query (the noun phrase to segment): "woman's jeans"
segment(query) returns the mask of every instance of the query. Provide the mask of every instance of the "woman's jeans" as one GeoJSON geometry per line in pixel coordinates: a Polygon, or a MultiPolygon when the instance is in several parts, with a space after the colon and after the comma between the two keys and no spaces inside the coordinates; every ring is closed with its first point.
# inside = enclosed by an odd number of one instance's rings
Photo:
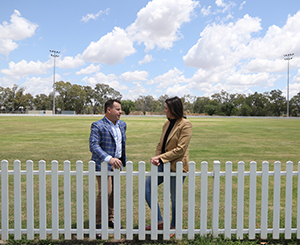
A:
{"type": "MultiPolygon", "coordinates": [[[[175,227],[176,215],[176,176],[171,176],[170,179],[170,190],[172,206],[172,214],[171,227],[175,227]]],[[[151,176],[149,176],[146,178],[145,185],[145,198],[148,205],[151,209],[151,176]]],[[[160,212],[159,203],[158,205],[158,222],[162,221],[161,210],[160,212]]],[[[164,170],[164,164],[160,164],[158,167],[158,172],[163,172],[164,170]]],[[[158,183],[156,184],[160,185],[164,180],[163,181],[163,176],[158,176],[158,183]]],[[[183,176],[183,183],[184,181],[186,176],[183,176]]]]}

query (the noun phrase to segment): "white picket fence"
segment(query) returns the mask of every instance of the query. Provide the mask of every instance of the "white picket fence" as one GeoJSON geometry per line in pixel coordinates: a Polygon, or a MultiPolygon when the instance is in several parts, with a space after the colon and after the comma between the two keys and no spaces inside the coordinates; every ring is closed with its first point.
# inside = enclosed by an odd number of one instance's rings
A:
{"type": "MultiPolygon", "coordinates": [[[[300,184],[299,171],[293,171],[293,163],[289,161],[285,164],[286,170],[281,172],[281,163],[277,161],[274,165],[274,171],[269,171],[269,162],[262,162],[262,171],[257,171],[257,162],[250,162],[250,171],[245,171],[245,162],[239,162],[237,172],[232,171],[232,162],[225,162],[225,171],[221,171],[220,162],[215,160],[213,172],[208,172],[208,162],[201,162],[201,172],[195,172],[195,162],[189,162],[189,173],[182,173],[182,162],[177,162],[177,173],[170,173],[170,163],[165,164],[164,173],[158,173],[157,168],[151,164],[151,172],[146,172],[146,162],[139,162],[139,172],[133,171],[133,162],[127,162],[126,171],[115,170],[108,173],[105,161],[102,167],[102,172],[95,172],[94,162],[89,162],[88,171],[83,171],[83,161],[76,161],[76,171],[71,171],[71,164],[68,160],[64,162],[63,171],[58,171],[58,161],[51,161],[51,170],[46,170],[46,161],[39,161],[39,170],[33,170],[33,162],[29,160],[26,164],[26,170],[21,170],[21,162],[17,160],[13,162],[14,170],[8,170],[8,161],[2,159],[1,164],[1,227],[0,232],[2,240],[8,240],[9,234],[13,234],[16,240],[21,239],[22,234],[26,234],[29,240],[34,239],[34,234],[39,234],[39,239],[46,239],[50,233],[52,239],[59,239],[60,234],[64,234],[64,239],[72,239],[72,235],[76,235],[77,239],[82,239],[86,236],[93,240],[99,232],[104,240],[113,235],[115,239],[120,239],[122,235],[126,235],[126,240],[132,240],[134,235],[138,235],[139,240],[144,240],[147,234],[155,241],[159,234],[163,234],[163,239],[168,240],[171,233],[175,233],[177,239],[181,239],[185,233],[189,239],[193,239],[197,233],[203,236],[210,234],[216,237],[221,234],[230,239],[233,233],[238,238],[243,239],[244,234],[248,234],[248,239],[254,239],[257,233],[261,238],[266,240],[268,233],[272,233],[273,239],[279,239],[280,233],[284,233],[285,239],[291,239],[292,233],[296,233],[299,240],[300,236],[300,184]],[[176,229],[171,231],[169,225],[164,225],[164,230],[157,230],[157,199],[158,187],[152,180],[152,198],[151,221],[153,229],[145,232],[146,219],[145,194],[145,178],[150,175],[154,179],[163,174],[165,180],[163,190],[163,217],[165,224],[169,224],[170,214],[169,177],[173,175],[177,176],[176,185],[177,192],[176,207],[176,229]],[[95,210],[96,188],[95,175],[107,176],[114,175],[114,192],[115,224],[121,224],[121,192],[126,191],[126,220],[125,229],[121,229],[117,226],[113,229],[108,229],[108,213],[103,211],[107,209],[107,188],[102,188],[102,229],[96,231],[95,222],[95,210]],[[34,192],[34,175],[38,175],[39,211],[39,227],[34,227],[34,192]],[[71,202],[71,178],[76,175],[76,229],[72,229],[71,208],[75,204],[71,202]],[[59,227],[59,211],[60,207],[59,196],[59,184],[58,179],[61,174],[63,178],[63,190],[64,227],[59,227]],[[49,209],[46,204],[47,190],[46,176],[51,175],[51,228],[47,228],[47,213],[49,209]],[[187,185],[188,191],[188,206],[187,227],[183,227],[183,185],[187,185]],[[13,189],[14,228],[9,226],[9,187],[13,189]],[[89,229],[84,229],[84,194],[88,190],[89,229]],[[134,207],[133,196],[133,182],[134,176],[138,176],[138,207],[134,207]],[[213,178],[212,193],[212,205],[208,207],[209,178],[213,178]],[[26,206],[27,228],[22,228],[22,206],[26,206]],[[285,209],[285,223],[284,228],[280,227],[280,209],[285,209]],[[200,202],[200,221],[195,219],[195,205],[200,202]],[[260,223],[257,223],[257,200],[261,200],[260,223]],[[232,228],[232,208],[236,208],[236,228],[232,228]],[[244,228],[244,208],[249,208],[247,228],[244,228]],[[197,184],[201,186],[200,199],[195,200],[195,193],[197,184]],[[270,209],[273,213],[272,227],[268,227],[268,220],[270,209]],[[22,189],[21,174],[26,176],[26,190],[22,189]],[[224,215],[224,228],[219,228],[220,214],[224,215]],[[121,177],[126,177],[126,189],[121,187],[121,177]],[[233,195],[236,191],[237,198],[236,207],[233,207],[233,195]],[[138,229],[134,229],[134,218],[138,215],[138,229]],[[295,215],[297,219],[296,227],[292,227],[292,219],[295,215]],[[246,206],[244,205],[245,193],[250,194],[246,206]],[[13,188],[9,184],[9,175],[13,175],[13,188]],[[273,201],[270,207],[269,193],[273,193],[273,201]],[[22,196],[26,191],[26,203],[22,203],[22,196]],[[225,194],[225,203],[220,203],[220,197],[225,194]],[[187,175],[186,183],[182,183],[182,175],[187,175]],[[233,190],[233,181],[237,181],[237,190],[233,190]],[[88,179],[88,184],[84,185],[83,179],[86,175],[88,179]],[[296,206],[297,214],[292,214],[293,206],[296,206]],[[281,189],[285,190],[285,199],[281,195],[281,189]],[[297,192],[297,197],[293,197],[293,188],[297,192]],[[269,186],[271,176],[274,186],[269,186]],[[195,226],[196,220],[200,224],[200,228],[195,226]],[[280,206],[283,198],[285,207],[280,206]],[[260,175],[261,184],[256,180],[260,175]],[[297,184],[293,187],[293,178],[297,184]],[[245,185],[245,181],[250,184],[245,185]]],[[[102,186],[106,186],[106,178],[101,178],[102,186]]]]}

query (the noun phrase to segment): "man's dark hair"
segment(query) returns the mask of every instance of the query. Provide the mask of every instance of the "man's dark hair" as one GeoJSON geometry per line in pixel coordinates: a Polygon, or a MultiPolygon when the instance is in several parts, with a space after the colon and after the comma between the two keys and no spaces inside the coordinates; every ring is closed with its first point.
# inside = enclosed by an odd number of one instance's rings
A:
{"type": "Polygon", "coordinates": [[[106,101],[105,104],[105,113],[106,113],[108,108],[111,108],[112,110],[114,102],[116,102],[120,104],[121,104],[121,101],[117,99],[110,99],[106,101]]]}
{"type": "Polygon", "coordinates": [[[176,96],[171,98],[166,99],[165,103],[167,104],[170,111],[173,116],[177,119],[184,117],[183,112],[183,104],[180,98],[176,96]]]}

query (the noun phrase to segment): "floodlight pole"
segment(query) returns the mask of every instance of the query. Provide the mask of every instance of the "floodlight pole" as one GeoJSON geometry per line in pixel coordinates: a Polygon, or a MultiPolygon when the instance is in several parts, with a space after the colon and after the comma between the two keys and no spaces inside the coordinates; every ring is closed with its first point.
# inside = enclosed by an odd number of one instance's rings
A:
{"type": "Polygon", "coordinates": [[[284,55],[284,60],[287,60],[288,61],[287,68],[287,117],[289,117],[289,60],[291,60],[293,58],[294,54],[295,53],[290,53],[288,54],[284,54],[283,57],[284,55]]]}
{"type": "Polygon", "coordinates": [[[52,114],[55,114],[55,58],[60,56],[58,54],[61,52],[53,50],[49,50],[51,54],[52,57],[54,57],[54,62],[53,77],[53,109],[52,114]]]}

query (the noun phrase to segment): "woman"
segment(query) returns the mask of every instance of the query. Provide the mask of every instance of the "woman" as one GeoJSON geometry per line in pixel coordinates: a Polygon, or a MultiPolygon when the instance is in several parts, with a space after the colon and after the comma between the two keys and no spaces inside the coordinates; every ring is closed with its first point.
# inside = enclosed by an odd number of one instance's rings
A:
{"type": "MultiPolygon", "coordinates": [[[[176,163],[179,161],[183,162],[183,171],[188,173],[188,167],[189,157],[188,148],[192,132],[192,124],[183,116],[183,105],[181,99],[177,97],[170,98],[165,101],[164,112],[168,120],[164,123],[161,137],[156,149],[156,153],[154,157],[151,158],[151,163],[158,167],[158,172],[163,172],[164,163],[171,162],[171,171],[176,173],[176,163]]],[[[171,175],[170,184],[170,188],[172,207],[172,214],[171,229],[175,229],[176,195],[176,177],[171,175]]],[[[146,199],[148,205],[151,209],[151,176],[148,176],[145,183],[146,199]]],[[[163,230],[163,222],[159,206],[158,204],[158,229],[163,230]]],[[[158,176],[158,186],[164,181],[162,176],[158,176]]],[[[145,227],[146,230],[151,230],[151,225],[145,227]]],[[[184,175],[183,180],[184,182],[185,177],[184,175]]]]}

